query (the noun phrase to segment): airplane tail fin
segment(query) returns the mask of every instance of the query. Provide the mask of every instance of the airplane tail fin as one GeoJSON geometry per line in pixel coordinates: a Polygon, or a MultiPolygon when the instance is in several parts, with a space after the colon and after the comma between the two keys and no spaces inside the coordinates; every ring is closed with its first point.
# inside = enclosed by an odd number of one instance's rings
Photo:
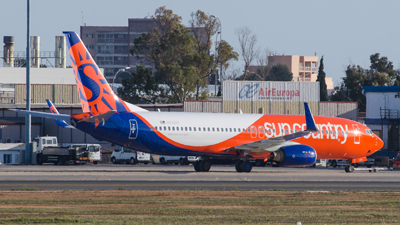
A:
{"type": "Polygon", "coordinates": [[[92,114],[93,115],[97,115],[111,111],[123,112],[134,111],[148,111],[139,107],[132,105],[121,100],[118,97],[112,90],[108,83],[95,62],[87,50],[85,46],[79,37],[75,32],[64,31],[67,40],[69,52],[71,58],[72,66],[74,71],[79,95],[83,112],[92,114]]]}

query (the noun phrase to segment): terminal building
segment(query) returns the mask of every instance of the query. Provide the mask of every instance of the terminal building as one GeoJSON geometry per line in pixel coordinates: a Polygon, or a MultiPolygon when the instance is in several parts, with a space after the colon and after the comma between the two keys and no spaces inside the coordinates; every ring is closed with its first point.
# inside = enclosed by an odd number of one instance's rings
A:
{"type": "Polygon", "coordinates": [[[396,151],[400,151],[399,125],[400,127],[400,87],[396,86],[367,86],[363,88],[363,92],[366,97],[366,113],[365,124],[377,135],[384,141],[384,150],[396,151]]]}

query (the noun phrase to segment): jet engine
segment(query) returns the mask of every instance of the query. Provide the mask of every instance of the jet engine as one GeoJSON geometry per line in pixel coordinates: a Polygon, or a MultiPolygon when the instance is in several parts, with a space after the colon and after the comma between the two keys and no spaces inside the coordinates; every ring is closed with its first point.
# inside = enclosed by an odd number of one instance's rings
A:
{"type": "Polygon", "coordinates": [[[285,146],[274,152],[271,152],[270,156],[270,160],[278,162],[280,166],[287,167],[291,167],[291,166],[295,167],[310,166],[314,165],[316,161],[317,155],[316,151],[311,147],[306,145],[293,145],[289,146],[285,146]]]}

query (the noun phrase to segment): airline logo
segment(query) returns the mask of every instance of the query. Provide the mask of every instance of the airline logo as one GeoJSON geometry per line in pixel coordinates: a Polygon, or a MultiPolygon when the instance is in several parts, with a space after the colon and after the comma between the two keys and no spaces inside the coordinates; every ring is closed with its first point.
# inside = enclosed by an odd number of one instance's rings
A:
{"type": "MultiPolygon", "coordinates": [[[[339,124],[332,124],[328,122],[328,124],[316,124],[317,128],[318,128],[319,132],[313,132],[303,137],[306,139],[310,138],[315,139],[337,139],[341,144],[345,144],[347,140],[348,134],[348,126],[339,124]]],[[[268,138],[282,136],[290,133],[290,129],[292,133],[298,132],[302,130],[306,130],[306,124],[301,124],[295,123],[291,126],[290,124],[286,123],[269,123],[267,122],[263,125],[266,131],[265,136],[268,138]]]]}
{"type": "Polygon", "coordinates": [[[130,126],[129,139],[136,139],[138,135],[138,124],[136,119],[131,119],[129,120],[130,126]]]}
{"type": "Polygon", "coordinates": [[[284,100],[284,99],[291,100],[295,97],[300,97],[300,91],[298,90],[288,90],[276,88],[269,88],[271,89],[259,87],[261,86],[258,83],[253,85],[249,84],[244,85],[241,89],[239,93],[239,99],[248,98],[253,98],[254,96],[261,100],[275,99],[284,100]]]}

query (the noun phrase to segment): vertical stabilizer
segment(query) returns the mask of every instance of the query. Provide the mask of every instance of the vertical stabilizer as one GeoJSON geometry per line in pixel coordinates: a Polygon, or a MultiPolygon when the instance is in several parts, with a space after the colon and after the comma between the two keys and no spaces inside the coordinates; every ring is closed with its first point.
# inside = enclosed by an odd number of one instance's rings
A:
{"type": "Polygon", "coordinates": [[[106,80],[79,37],[75,32],[63,32],[65,35],[67,40],[69,53],[71,57],[72,65],[74,72],[82,108],[83,112],[90,113],[93,115],[97,115],[113,110],[120,112],[125,112],[130,111],[130,109],[125,102],[119,99],[114,93],[106,80]]]}

